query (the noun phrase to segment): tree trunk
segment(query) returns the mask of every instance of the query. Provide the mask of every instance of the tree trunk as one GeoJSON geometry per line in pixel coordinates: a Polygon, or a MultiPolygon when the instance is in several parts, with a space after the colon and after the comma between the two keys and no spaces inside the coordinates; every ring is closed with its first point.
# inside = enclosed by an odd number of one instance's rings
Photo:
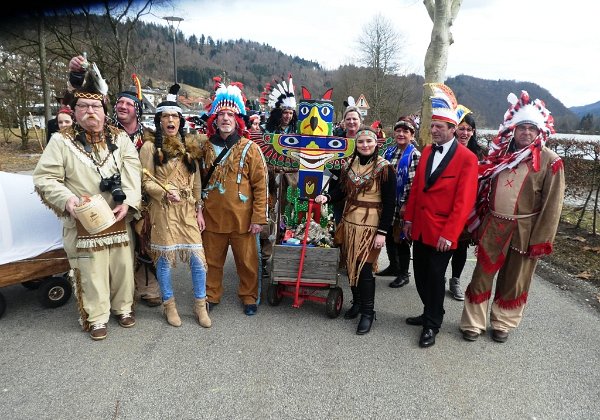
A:
{"type": "Polygon", "coordinates": [[[430,132],[431,114],[431,108],[430,97],[432,93],[429,83],[443,83],[446,77],[445,75],[447,66],[448,50],[453,41],[452,35],[450,29],[457,14],[460,8],[462,0],[424,0],[424,4],[433,23],[433,27],[431,35],[431,40],[425,56],[424,64],[425,70],[425,83],[423,91],[421,117],[419,136],[419,143],[422,146],[431,142],[430,132]]]}
{"type": "Polygon", "coordinates": [[[578,218],[577,220],[576,227],[579,228],[581,227],[581,224],[585,215],[586,211],[588,205],[594,190],[593,185],[593,179],[592,181],[592,187],[591,187],[585,200],[578,218]]]}
{"type": "Polygon", "coordinates": [[[39,57],[40,63],[40,76],[43,95],[44,107],[44,114],[46,126],[52,115],[50,104],[50,97],[46,67],[47,63],[46,54],[46,41],[44,19],[43,13],[41,13],[39,17],[38,24],[39,57]]]}

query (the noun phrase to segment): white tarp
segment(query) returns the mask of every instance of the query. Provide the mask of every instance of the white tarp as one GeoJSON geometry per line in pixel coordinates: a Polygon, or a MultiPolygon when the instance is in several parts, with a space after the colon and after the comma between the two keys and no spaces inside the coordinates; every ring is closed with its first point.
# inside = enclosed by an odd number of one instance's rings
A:
{"type": "Polygon", "coordinates": [[[0,171],[0,265],[28,258],[35,257],[45,252],[62,248],[62,223],[53,212],[42,203],[39,196],[34,190],[33,177],[29,175],[10,173],[0,171]]]}

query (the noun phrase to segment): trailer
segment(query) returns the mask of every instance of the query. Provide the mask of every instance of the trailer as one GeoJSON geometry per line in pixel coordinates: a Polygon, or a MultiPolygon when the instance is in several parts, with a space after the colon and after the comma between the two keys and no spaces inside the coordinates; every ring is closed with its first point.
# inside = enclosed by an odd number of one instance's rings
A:
{"type": "MultiPolygon", "coordinates": [[[[67,302],[71,296],[72,292],[71,284],[68,274],[70,269],[67,256],[63,249],[43,253],[38,256],[0,265],[0,287],[21,283],[26,288],[32,290],[37,290],[38,298],[42,306],[49,308],[53,308],[61,306],[67,302]]],[[[0,290],[0,318],[4,314],[7,304],[5,297],[0,290]]]]}
{"type": "MultiPolygon", "coordinates": [[[[343,303],[343,292],[339,284],[340,275],[339,271],[340,253],[339,248],[330,248],[307,245],[308,233],[306,228],[304,238],[300,245],[279,244],[273,246],[269,285],[267,291],[267,301],[272,306],[278,306],[285,296],[293,299],[293,307],[298,308],[307,300],[325,303],[325,311],[328,317],[335,318],[339,316],[343,303]]],[[[309,226],[313,206],[313,202],[311,198],[308,208],[306,225],[309,226]]]]}
{"type": "MultiPolygon", "coordinates": [[[[72,293],[71,285],[68,275],[70,268],[67,256],[63,248],[62,235],[62,223],[53,212],[44,205],[34,190],[33,177],[27,174],[0,172],[0,287],[21,284],[28,289],[36,290],[41,304],[46,307],[59,307],[68,301],[72,293]]],[[[0,316],[4,314],[7,304],[6,299],[0,290],[0,316]]]]}

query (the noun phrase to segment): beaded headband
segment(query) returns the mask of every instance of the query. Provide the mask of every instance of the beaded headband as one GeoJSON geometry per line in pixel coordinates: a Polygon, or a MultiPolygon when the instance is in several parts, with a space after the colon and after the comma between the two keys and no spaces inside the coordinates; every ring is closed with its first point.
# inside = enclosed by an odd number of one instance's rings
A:
{"type": "Polygon", "coordinates": [[[368,130],[362,129],[364,130],[359,130],[356,134],[355,139],[357,139],[361,136],[366,136],[371,138],[377,141],[377,134],[370,130],[368,130]]]}
{"type": "Polygon", "coordinates": [[[401,127],[404,127],[408,129],[413,133],[415,133],[415,127],[410,123],[406,121],[401,120],[397,122],[396,122],[394,126],[394,130],[395,130],[401,127]]]}
{"type": "Polygon", "coordinates": [[[81,92],[75,92],[74,96],[77,98],[89,99],[103,101],[105,96],[99,93],[81,92]]]}
{"type": "Polygon", "coordinates": [[[156,109],[156,113],[161,113],[169,111],[177,112],[178,114],[182,114],[182,109],[174,103],[168,102],[162,102],[156,109]]]}

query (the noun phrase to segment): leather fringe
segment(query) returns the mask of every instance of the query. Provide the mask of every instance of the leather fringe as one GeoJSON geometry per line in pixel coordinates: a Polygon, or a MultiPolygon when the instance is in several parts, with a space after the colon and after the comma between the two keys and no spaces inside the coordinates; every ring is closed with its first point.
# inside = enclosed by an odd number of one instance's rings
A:
{"type": "Polygon", "coordinates": [[[374,237],[377,231],[377,227],[373,227],[361,225],[361,226],[349,223],[344,220],[345,228],[344,234],[345,236],[343,251],[344,253],[350,286],[356,286],[358,283],[358,276],[369,256],[374,237]]]}
{"type": "Polygon", "coordinates": [[[546,242],[545,243],[537,244],[530,246],[528,252],[528,256],[531,257],[537,257],[546,255],[550,255],[553,251],[553,247],[552,243],[546,242]]]}
{"type": "Polygon", "coordinates": [[[206,270],[207,266],[206,260],[203,248],[187,249],[181,249],[181,248],[165,250],[153,248],[152,251],[152,257],[155,267],[157,262],[160,257],[164,257],[168,262],[170,267],[176,267],[178,260],[185,264],[189,265],[190,261],[192,255],[196,255],[202,262],[206,270]]]}
{"type": "Polygon", "coordinates": [[[57,217],[61,218],[68,217],[70,216],[68,212],[64,209],[61,209],[57,207],[52,205],[51,203],[46,200],[43,192],[39,187],[35,186],[34,189],[35,191],[39,196],[43,204],[53,212],[57,217]]]}
{"type": "Polygon", "coordinates": [[[518,308],[526,304],[528,296],[528,292],[524,291],[522,294],[514,299],[506,300],[499,296],[495,297],[494,301],[500,308],[505,309],[509,309],[509,310],[518,308]]]}
{"type": "Polygon", "coordinates": [[[551,167],[553,175],[554,175],[560,170],[564,169],[564,164],[561,158],[558,158],[551,163],[551,167]]]}
{"type": "Polygon", "coordinates": [[[491,297],[491,290],[482,293],[476,294],[472,291],[470,284],[466,289],[465,294],[466,298],[468,299],[469,303],[476,304],[480,304],[484,302],[489,300],[491,297]]]}
{"type": "Polygon", "coordinates": [[[507,255],[501,254],[499,255],[498,259],[495,263],[491,261],[490,257],[489,257],[484,248],[480,245],[478,245],[475,250],[475,254],[477,258],[477,262],[481,265],[484,271],[488,273],[492,273],[498,271],[503,265],[507,255]]]}
{"type": "Polygon", "coordinates": [[[88,320],[88,315],[84,308],[83,303],[81,281],[81,274],[79,269],[73,269],[72,283],[74,291],[75,296],[77,301],[77,305],[80,317],[79,318],[79,322],[82,327],[83,331],[89,331],[91,326],[88,320]]]}
{"type": "Polygon", "coordinates": [[[129,236],[127,231],[117,233],[119,234],[111,235],[100,237],[94,237],[78,238],[76,246],[79,251],[97,251],[106,249],[111,248],[129,246],[129,236]]]}

